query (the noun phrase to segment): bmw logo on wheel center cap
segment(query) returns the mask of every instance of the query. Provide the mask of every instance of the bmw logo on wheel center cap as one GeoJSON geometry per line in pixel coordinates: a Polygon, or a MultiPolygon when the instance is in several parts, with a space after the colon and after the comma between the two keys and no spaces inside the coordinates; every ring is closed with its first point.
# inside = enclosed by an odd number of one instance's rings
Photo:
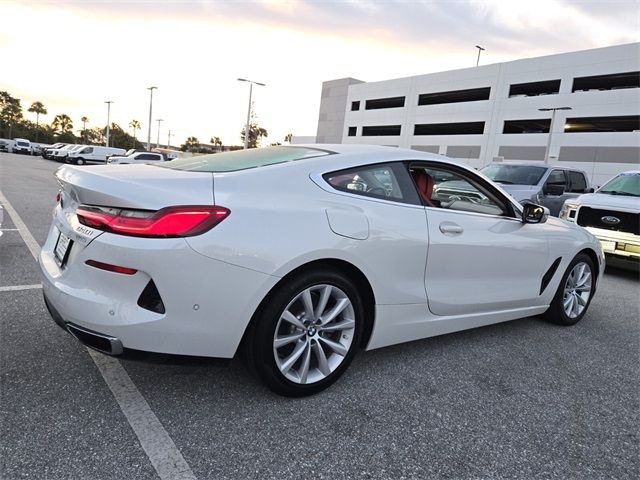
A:
{"type": "Polygon", "coordinates": [[[317,332],[316,328],[312,326],[307,329],[307,335],[311,337],[313,337],[317,332]]]}

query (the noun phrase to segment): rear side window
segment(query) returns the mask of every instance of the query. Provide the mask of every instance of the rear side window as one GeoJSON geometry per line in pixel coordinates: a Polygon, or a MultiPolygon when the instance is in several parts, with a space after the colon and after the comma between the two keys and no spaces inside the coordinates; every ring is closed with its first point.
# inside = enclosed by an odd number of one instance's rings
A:
{"type": "Polygon", "coordinates": [[[85,147],[87,148],[83,149],[81,153],[88,154],[93,152],[93,148],[91,147],[85,147]]]}
{"type": "Polygon", "coordinates": [[[420,204],[414,188],[406,172],[406,168],[401,164],[377,164],[375,165],[367,165],[345,170],[328,173],[323,176],[324,180],[331,186],[337,190],[373,198],[416,204],[420,204]]]}
{"type": "Polygon", "coordinates": [[[585,193],[587,189],[587,182],[585,177],[582,172],[573,171],[569,171],[570,187],[570,192],[577,193],[585,193]]]}
{"type": "Polygon", "coordinates": [[[171,168],[179,170],[207,172],[227,172],[262,167],[275,164],[329,155],[335,153],[328,151],[314,148],[281,146],[258,148],[185,158],[178,159],[167,162],[162,162],[161,168],[171,168]]]}

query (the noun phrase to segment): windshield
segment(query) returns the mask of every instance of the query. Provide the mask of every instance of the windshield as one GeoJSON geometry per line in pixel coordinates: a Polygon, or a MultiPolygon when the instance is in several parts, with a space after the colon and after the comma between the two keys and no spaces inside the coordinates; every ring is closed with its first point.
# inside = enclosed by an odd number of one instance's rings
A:
{"type": "Polygon", "coordinates": [[[541,167],[522,165],[492,164],[480,169],[481,172],[496,183],[524,185],[537,185],[540,180],[546,171],[546,167],[541,167]]]}
{"type": "Polygon", "coordinates": [[[627,173],[623,173],[615,177],[604,185],[598,192],[599,193],[609,194],[613,195],[640,196],[640,172],[631,172],[627,173]]]}
{"type": "Polygon", "coordinates": [[[258,148],[184,158],[169,161],[157,166],[159,167],[190,171],[211,172],[227,172],[247,169],[310,158],[328,155],[332,152],[312,148],[276,146],[277,147],[258,148]]]}
{"type": "Polygon", "coordinates": [[[28,146],[30,145],[26,142],[22,141],[16,141],[17,145],[22,146],[28,146]]]}

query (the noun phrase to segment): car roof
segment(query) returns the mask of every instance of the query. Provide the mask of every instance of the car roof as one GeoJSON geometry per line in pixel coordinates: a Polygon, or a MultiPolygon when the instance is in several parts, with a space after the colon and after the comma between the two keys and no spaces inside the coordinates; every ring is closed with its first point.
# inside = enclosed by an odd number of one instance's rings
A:
{"type": "Polygon", "coordinates": [[[501,162],[491,162],[485,166],[494,165],[504,165],[517,166],[536,167],[540,167],[548,169],[556,169],[577,171],[584,172],[581,169],[573,167],[563,165],[553,164],[546,164],[540,161],[505,161],[501,162]]]}

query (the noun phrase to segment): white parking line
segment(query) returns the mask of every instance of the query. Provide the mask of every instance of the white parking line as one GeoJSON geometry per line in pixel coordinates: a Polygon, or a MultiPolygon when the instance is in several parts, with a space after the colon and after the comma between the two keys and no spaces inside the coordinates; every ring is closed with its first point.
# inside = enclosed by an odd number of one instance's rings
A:
{"type": "Polygon", "coordinates": [[[35,289],[41,289],[43,285],[39,284],[34,284],[32,285],[27,285],[5,286],[0,286],[0,292],[13,291],[17,291],[35,289]]]}
{"type": "MultiPolygon", "coordinates": [[[[125,370],[117,359],[99,353],[87,348],[90,355],[115,398],[122,411],[161,480],[196,480],[195,476],[179,450],[125,370]]],[[[35,260],[37,261],[40,251],[40,247],[16,211],[4,195],[0,191],[0,202],[6,209],[35,260]]]]}

